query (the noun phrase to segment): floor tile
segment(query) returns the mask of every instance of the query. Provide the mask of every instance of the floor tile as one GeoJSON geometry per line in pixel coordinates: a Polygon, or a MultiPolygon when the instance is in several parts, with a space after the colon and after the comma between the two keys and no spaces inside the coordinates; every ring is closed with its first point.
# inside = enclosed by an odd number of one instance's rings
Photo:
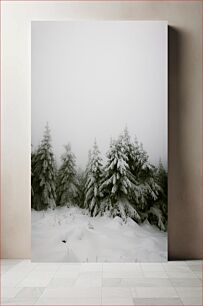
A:
{"type": "Polygon", "coordinates": [[[167,272],[168,277],[171,278],[183,278],[181,279],[186,278],[197,278],[197,276],[192,271],[190,272],[181,272],[178,271],[174,272],[167,272]]]}
{"type": "Polygon", "coordinates": [[[127,297],[131,296],[131,292],[130,288],[116,287],[103,287],[102,290],[102,298],[129,298],[127,297]]]}
{"type": "Polygon", "coordinates": [[[90,297],[82,298],[68,298],[70,297],[64,298],[59,298],[61,297],[55,298],[47,298],[41,297],[36,303],[35,305],[55,305],[53,306],[60,305],[83,305],[87,306],[92,305],[97,305],[97,306],[101,305],[101,298],[88,298],[90,297]]]}
{"type": "Polygon", "coordinates": [[[52,273],[51,275],[38,276],[30,275],[22,280],[18,285],[18,286],[23,287],[44,287],[48,286],[48,285],[50,281],[53,277],[52,273]]]}
{"type": "Polygon", "coordinates": [[[110,272],[104,271],[103,274],[103,278],[143,278],[144,275],[143,272],[125,271],[108,271],[110,272]]]}
{"type": "Polygon", "coordinates": [[[98,271],[87,271],[79,273],[79,276],[78,277],[82,279],[87,279],[98,278],[102,278],[102,272],[98,271]]]}
{"type": "Polygon", "coordinates": [[[67,264],[65,265],[60,265],[58,268],[58,272],[64,272],[68,273],[73,272],[80,272],[82,265],[83,264],[74,264],[76,265],[72,264],[67,264]]]}
{"type": "Polygon", "coordinates": [[[62,270],[57,270],[57,271],[54,275],[54,277],[61,278],[72,278],[70,279],[76,278],[78,277],[80,272],[78,271],[80,270],[76,271],[71,271],[60,269],[62,270]]]}
{"type": "Polygon", "coordinates": [[[20,263],[16,265],[11,269],[2,275],[1,280],[2,285],[6,287],[15,286],[17,286],[28,274],[34,269],[35,265],[21,261],[20,263]]]}
{"type": "Polygon", "coordinates": [[[133,299],[131,297],[123,298],[117,297],[113,298],[107,297],[109,298],[102,298],[102,305],[106,305],[110,306],[114,305],[117,306],[121,306],[125,305],[127,306],[134,305],[133,299]]]}
{"type": "Polygon", "coordinates": [[[202,297],[202,287],[178,287],[174,289],[176,290],[176,291],[180,297],[189,297],[187,298],[196,297],[202,297]]]}
{"type": "Polygon", "coordinates": [[[193,271],[194,274],[197,278],[202,279],[202,272],[193,271]]]}
{"type": "Polygon", "coordinates": [[[12,298],[16,296],[21,290],[21,288],[11,287],[2,287],[1,290],[1,297],[4,298],[12,298]]]}
{"type": "Polygon", "coordinates": [[[100,263],[86,263],[82,264],[82,265],[80,269],[80,272],[89,272],[91,271],[96,272],[102,272],[102,264],[100,263]]]}
{"type": "Polygon", "coordinates": [[[202,265],[202,260],[186,260],[185,263],[190,266],[193,265],[202,265]]]}
{"type": "Polygon", "coordinates": [[[103,272],[111,272],[115,271],[126,272],[142,272],[141,264],[139,263],[104,263],[103,266],[103,272]]]}
{"type": "Polygon", "coordinates": [[[143,271],[152,272],[161,272],[163,271],[164,273],[164,268],[162,264],[163,263],[141,263],[141,267],[143,271]]]}
{"type": "Polygon", "coordinates": [[[56,298],[78,298],[78,297],[82,298],[91,297],[96,298],[100,298],[101,296],[101,288],[99,288],[95,287],[94,289],[87,287],[81,287],[77,286],[79,287],[75,287],[69,288],[71,287],[66,288],[50,289],[45,289],[45,290],[41,297],[56,298]]]}
{"type": "Polygon", "coordinates": [[[143,278],[141,279],[122,279],[121,284],[121,286],[124,282],[127,286],[132,287],[171,287],[171,283],[169,279],[151,278],[143,278]]]}
{"type": "Polygon", "coordinates": [[[202,265],[200,264],[196,264],[198,265],[190,265],[189,268],[190,270],[198,272],[202,272],[202,265]]]}
{"type": "Polygon", "coordinates": [[[93,287],[91,288],[97,287],[101,287],[102,285],[102,278],[90,278],[92,279],[85,278],[81,278],[79,277],[75,282],[74,286],[85,287],[93,287]]]}
{"type": "Polygon", "coordinates": [[[121,283],[123,279],[119,278],[102,278],[102,287],[122,287],[121,284],[121,283]]]}
{"type": "Polygon", "coordinates": [[[203,302],[201,297],[189,297],[191,298],[186,297],[182,297],[181,299],[183,303],[183,305],[191,305],[189,306],[203,305],[203,302]]]}
{"type": "MultiPolygon", "coordinates": [[[[178,297],[178,295],[174,288],[172,287],[137,287],[136,289],[136,293],[137,297],[146,298],[151,298],[168,297],[172,298],[174,297],[178,297]]],[[[134,297],[136,297],[135,295],[134,297]]]]}
{"type": "Polygon", "coordinates": [[[161,305],[171,305],[169,306],[176,305],[183,305],[183,302],[178,298],[133,298],[134,302],[134,305],[148,305],[152,306],[161,305]]]}
{"type": "Polygon", "coordinates": [[[191,272],[191,271],[190,267],[185,264],[186,265],[178,264],[174,265],[168,264],[170,265],[164,264],[163,263],[163,267],[165,271],[170,272],[191,272]]]}
{"type": "Polygon", "coordinates": [[[24,261],[21,259],[1,259],[1,266],[9,264],[7,265],[15,265],[20,263],[24,261]]]}
{"type": "Polygon", "coordinates": [[[3,274],[7,272],[13,268],[13,265],[3,265],[2,267],[1,265],[0,272],[2,274],[3,274]]]}
{"type": "Polygon", "coordinates": [[[53,265],[55,264],[50,265],[50,264],[45,265],[45,264],[41,265],[37,265],[33,270],[33,272],[44,272],[47,273],[45,272],[55,273],[58,269],[59,271],[60,266],[57,264],[53,265]]]}
{"type": "Polygon", "coordinates": [[[25,287],[21,289],[16,296],[16,298],[29,298],[29,297],[33,298],[37,297],[39,298],[42,294],[43,293],[45,288],[41,287],[25,287]]]}
{"type": "Polygon", "coordinates": [[[38,298],[36,297],[31,297],[27,298],[13,298],[6,301],[5,304],[2,305],[14,305],[12,306],[16,305],[14,306],[19,305],[27,305],[25,306],[30,305],[28,306],[33,305],[37,302],[38,298]]]}
{"type": "Polygon", "coordinates": [[[151,271],[144,271],[143,274],[145,278],[168,278],[168,274],[164,271],[153,271],[155,272],[151,271]]]}
{"type": "Polygon", "coordinates": [[[201,287],[202,283],[200,279],[196,278],[188,278],[190,279],[185,278],[181,279],[183,278],[171,278],[169,279],[173,287],[201,287]]]}
{"type": "Polygon", "coordinates": [[[47,288],[62,288],[71,287],[75,284],[76,280],[76,277],[75,279],[67,278],[58,278],[54,277],[54,279],[53,277],[49,283],[48,282],[47,288]]]}
{"type": "Polygon", "coordinates": [[[80,273],[78,277],[75,282],[75,286],[88,287],[101,287],[102,283],[102,272],[96,271],[87,271],[80,273]]]}
{"type": "Polygon", "coordinates": [[[186,261],[182,261],[176,260],[170,261],[170,260],[161,264],[163,264],[163,266],[167,265],[168,266],[186,266],[187,265],[186,261]]]}

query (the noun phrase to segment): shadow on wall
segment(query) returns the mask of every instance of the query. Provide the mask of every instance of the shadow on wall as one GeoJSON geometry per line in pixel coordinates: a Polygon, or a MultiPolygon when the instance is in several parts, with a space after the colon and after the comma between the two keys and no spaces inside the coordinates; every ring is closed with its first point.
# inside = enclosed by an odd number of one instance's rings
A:
{"type": "Polygon", "coordinates": [[[185,142],[184,122],[185,118],[184,114],[184,110],[186,107],[186,102],[181,93],[184,89],[180,86],[185,86],[182,79],[184,74],[184,63],[182,58],[184,53],[184,39],[181,32],[175,28],[169,26],[168,31],[168,114],[169,118],[168,123],[168,170],[169,168],[168,177],[168,260],[201,259],[200,255],[202,248],[199,230],[202,228],[197,223],[199,219],[197,215],[200,211],[198,207],[199,203],[194,203],[194,195],[190,194],[198,190],[191,188],[189,176],[190,176],[190,170],[186,163],[186,158],[184,158],[184,148],[188,147],[185,142]],[[184,259],[182,254],[186,254],[184,259]],[[194,209],[190,206],[192,205],[194,209]]]}

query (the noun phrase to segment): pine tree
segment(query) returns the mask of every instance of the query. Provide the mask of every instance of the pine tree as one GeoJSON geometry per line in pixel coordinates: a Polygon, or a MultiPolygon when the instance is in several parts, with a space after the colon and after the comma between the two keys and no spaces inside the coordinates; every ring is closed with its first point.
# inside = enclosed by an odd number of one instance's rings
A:
{"type": "Polygon", "coordinates": [[[110,149],[107,155],[107,159],[108,158],[103,179],[103,182],[100,188],[103,196],[106,202],[106,206],[105,209],[110,212],[110,215],[114,217],[119,215],[124,221],[129,217],[139,220],[140,219],[139,215],[136,210],[131,204],[129,200],[129,195],[132,189],[134,188],[136,181],[130,170],[128,163],[128,158],[126,152],[126,148],[123,142],[122,136],[118,138],[120,139],[112,141],[110,145],[110,149]]]}
{"type": "MultiPolygon", "coordinates": [[[[162,197],[162,201],[165,203],[167,203],[167,197],[168,189],[167,191],[168,185],[168,175],[166,169],[165,169],[161,160],[162,159],[160,159],[157,171],[157,181],[160,185],[162,189],[161,192],[162,197]]],[[[167,206],[166,208],[165,213],[168,213],[166,212],[167,210],[167,206]]]]}
{"type": "Polygon", "coordinates": [[[161,189],[159,193],[158,200],[160,209],[161,209],[164,219],[164,223],[167,228],[168,210],[168,204],[167,206],[168,198],[168,175],[167,171],[164,167],[161,160],[160,159],[158,170],[158,184],[160,185],[161,189]]]}
{"type": "Polygon", "coordinates": [[[78,196],[78,204],[81,208],[85,208],[85,195],[86,191],[85,190],[85,186],[87,181],[88,175],[90,168],[91,154],[91,150],[89,150],[88,153],[88,159],[86,167],[84,172],[83,170],[79,168],[76,175],[77,177],[78,196]]]}
{"type": "Polygon", "coordinates": [[[143,148],[143,145],[138,142],[137,138],[135,138],[134,142],[131,142],[130,136],[126,127],[124,131],[120,137],[123,144],[125,154],[127,157],[129,169],[131,173],[135,179],[135,183],[128,193],[128,197],[133,206],[135,207],[141,217],[142,221],[146,219],[150,222],[159,226],[163,231],[164,227],[161,209],[155,205],[160,195],[162,188],[161,188],[159,180],[157,180],[156,167],[150,164],[148,160],[148,156],[146,152],[143,148]]]}
{"type": "Polygon", "coordinates": [[[131,140],[127,127],[126,127],[123,132],[119,137],[123,147],[124,153],[125,154],[129,170],[129,171],[134,179],[134,181],[133,188],[130,188],[128,192],[128,198],[135,208],[138,210],[140,209],[140,204],[144,205],[145,204],[146,196],[146,189],[144,185],[143,186],[144,181],[140,179],[140,175],[142,171],[143,168],[146,168],[146,160],[147,160],[145,152],[141,146],[138,142],[136,138],[134,144],[131,140]]]}
{"type": "Polygon", "coordinates": [[[78,191],[76,174],[75,163],[75,157],[73,153],[71,152],[71,148],[70,144],[69,144],[65,146],[65,153],[61,156],[62,164],[58,172],[57,179],[57,205],[61,206],[68,205],[76,204],[78,196],[78,191]]]}
{"type": "Polygon", "coordinates": [[[120,136],[124,149],[124,151],[127,157],[128,161],[129,168],[132,174],[138,179],[147,168],[150,168],[150,164],[148,162],[148,156],[146,152],[143,148],[143,145],[139,143],[136,137],[135,138],[134,142],[132,142],[127,128],[126,126],[123,133],[120,136]]]}
{"type": "Polygon", "coordinates": [[[55,203],[56,196],[55,189],[55,185],[56,173],[54,156],[52,151],[50,131],[49,127],[47,123],[42,141],[36,152],[34,154],[32,158],[32,184],[33,192],[32,203],[32,207],[37,210],[41,210],[49,208],[55,208],[56,204],[55,203]]]}
{"type": "Polygon", "coordinates": [[[99,150],[95,139],[93,149],[90,156],[90,152],[89,154],[89,161],[87,167],[86,175],[85,194],[85,206],[90,212],[91,216],[95,216],[101,212],[101,206],[100,208],[101,201],[99,189],[102,173],[102,159],[101,159],[99,150]]]}
{"type": "Polygon", "coordinates": [[[156,182],[160,188],[159,189],[158,195],[157,197],[151,206],[148,212],[151,223],[155,224],[156,225],[162,230],[166,230],[167,228],[168,211],[167,210],[167,180],[168,180],[167,176],[167,172],[164,167],[161,161],[160,159],[158,167],[154,167],[154,175],[156,182]]]}
{"type": "Polygon", "coordinates": [[[85,208],[84,201],[85,203],[85,189],[86,177],[87,177],[85,172],[81,169],[79,168],[77,171],[76,176],[77,186],[78,192],[77,203],[80,208],[85,208]]]}
{"type": "MultiPolygon", "coordinates": [[[[163,190],[159,178],[159,172],[156,167],[152,165],[147,160],[143,163],[139,162],[141,166],[139,172],[138,179],[137,177],[138,184],[134,190],[139,192],[134,192],[133,195],[135,200],[135,204],[140,214],[142,221],[147,220],[152,224],[156,225],[162,230],[166,230],[166,219],[161,208],[162,204],[159,199],[162,198],[163,190]]],[[[140,156],[142,156],[142,150],[140,156]]]]}
{"type": "Polygon", "coordinates": [[[86,167],[84,174],[85,178],[85,182],[87,180],[89,171],[90,171],[91,164],[92,154],[91,150],[89,150],[88,153],[88,159],[86,167]]]}

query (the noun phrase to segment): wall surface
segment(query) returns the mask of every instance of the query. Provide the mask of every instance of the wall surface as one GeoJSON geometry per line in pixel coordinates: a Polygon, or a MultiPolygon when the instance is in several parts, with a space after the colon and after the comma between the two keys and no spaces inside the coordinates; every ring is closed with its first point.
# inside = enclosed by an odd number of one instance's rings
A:
{"type": "Polygon", "coordinates": [[[30,117],[31,103],[30,98],[31,80],[30,53],[31,47],[30,24],[31,20],[71,20],[75,19],[136,20],[168,20],[169,26],[169,259],[199,259],[202,255],[202,231],[201,218],[202,214],[201,195],[201,81],[201,9],[201,1],[187,1],[183,2],[159,1],[100,2],[42,1],[5,1],[1,3],[2,9],[2,137],[2,155],[1,162],[2,166],[1,223],[1,257],[6,258],[31,258],[31,221],[30,198],[30,160],[31,126],[30,117]]]}

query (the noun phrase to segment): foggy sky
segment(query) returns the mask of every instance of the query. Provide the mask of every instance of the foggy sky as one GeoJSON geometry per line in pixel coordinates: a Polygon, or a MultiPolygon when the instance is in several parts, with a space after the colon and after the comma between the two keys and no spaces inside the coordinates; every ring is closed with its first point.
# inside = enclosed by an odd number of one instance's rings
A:
{"type": "Polygon", "coordinates": [[[76,157],[78,166],[85,167],[87,160],[88,150],[92,147],[95,137],[103,157],[109,148],[110,137],[117,137],[126,125],[133,139],[135,134],[142,143],[147,152],[152,163],[157,163],[161,157],[163,164],[167,165],[167,33],[166,22],[105,21],[63,22],[46,22],[32,22],[32,143],[35,148],[42,138],[45,124],[48,120],[51,130],[53,147],[58,162],[63,151],[63,145],[69,142],[76,157]]]}

